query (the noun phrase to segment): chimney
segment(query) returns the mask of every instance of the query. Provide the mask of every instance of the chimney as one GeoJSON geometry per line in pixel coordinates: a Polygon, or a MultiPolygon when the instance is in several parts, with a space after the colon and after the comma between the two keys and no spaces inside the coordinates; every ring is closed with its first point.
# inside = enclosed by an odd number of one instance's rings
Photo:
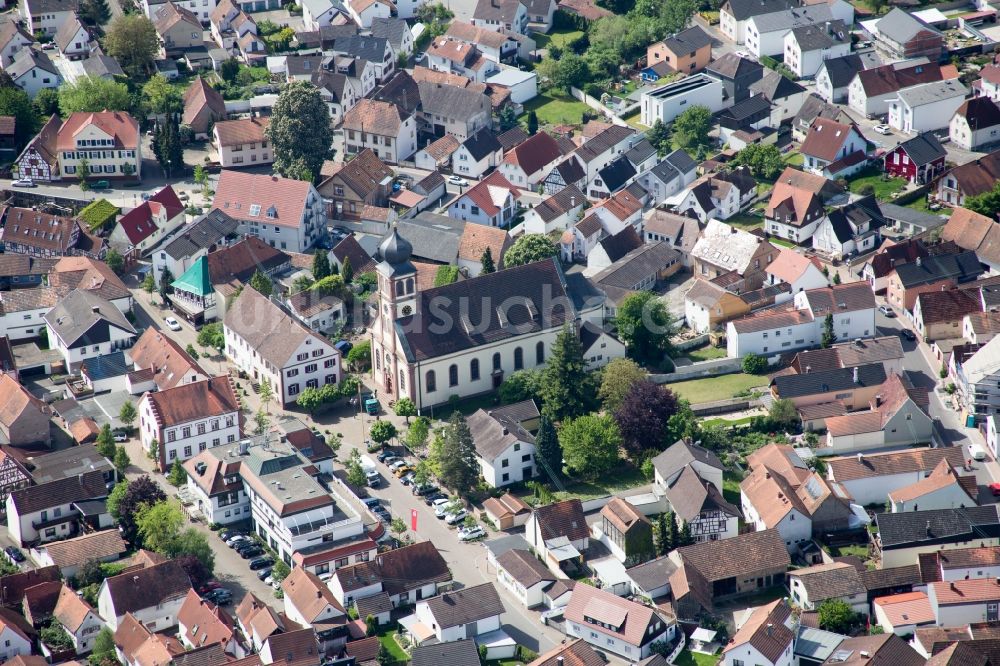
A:
{"type": "Polygon", "coordinates": [[[922,261],[921,257],[917,257],[915,261],[915,262],[918,267],[922,265],[922,261]]]}
{"type": "Polygon", "coordinates": [[[862,453],[858,452],[860,453],[857,453],[857,459],[859,463],[863,462],[864,457],[862,453]]]}
{"type": "Polygon", "coordinates": [[[832,26],[830,21],[825,21],[825,26],[827,34],[831,34],[832,36],[832,26]]]}
{"type": "Polygon", "coordinates": [[[136,584],[138,584],[139,580],[139,576],[138,575],[134,575],[133,578],[133,582],[136,584]]]}
{"type": "Polygon", "coordinates": [[[768,622],[767,627],[767,632],[768,636],[772,636],[773,634],[773,624],[768,622]]]}
{"type": "Polygon", "coordinates": [[[93,313],[100,313],[100,307],[95,305],[96,306],[92,306],[91,309],[93,313]]]}
{"type": "Polygon", "coordinates": [[[804,374],[809,374],[809,373],[811,370],[811,366],[809,365],[808,364],[805,368],[804,374]]]}
{"type": "Polygon", "coordinates": [[[926,536],[931,536],[931,524],[929,520],[926,521],[925,532],[926,536]]]}
{"type": "Polygon", "coordinates": [[[322,591],[318,589],[317,588],[316,595],[317,595],[317,599],[321,599],[322,597],[322,591]]]}
{"type": "Polygon", "coordinates": [[[952,591],[956,590],[956,586],[954,581],[950,581],[949,586],[952,591]]]}
{"type": "Polygon", "coordinates": [[[853,382],[856,384],[860,383],[859,382],[859,370],[856,366],[853,370],[853,382]]]}

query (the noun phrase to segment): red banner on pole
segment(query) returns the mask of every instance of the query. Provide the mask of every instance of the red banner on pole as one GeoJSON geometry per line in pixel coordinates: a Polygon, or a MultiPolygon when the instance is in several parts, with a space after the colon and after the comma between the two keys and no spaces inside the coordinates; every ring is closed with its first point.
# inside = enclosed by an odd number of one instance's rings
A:
{"type": "Polygon", "coordinates": [[[411,529],[415,532],[417,531],[417,527],[418,515],[417,509],[413,508],[415,509],[411,509],[411,529]]]}

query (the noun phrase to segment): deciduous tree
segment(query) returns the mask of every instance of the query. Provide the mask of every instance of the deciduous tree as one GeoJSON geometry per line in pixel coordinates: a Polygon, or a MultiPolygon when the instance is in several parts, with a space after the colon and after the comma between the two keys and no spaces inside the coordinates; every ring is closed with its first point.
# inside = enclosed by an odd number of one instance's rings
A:
{"type": "Polygon", "coordinates": [[[780,150],[773,144],[763,144],[755,143],[747,146],[738,152],[733,160],[735,164],[748,166],[755,177],[772,180],[778,177],[785,166],[780,150]]]}
{"type": "Polygon", "coordinates": [[[118,15],[111,23],[104,38],[104,46],[108,54],[116,59],[125,71],[133,77],[143,79],[149,72],[159,49],[159,41],[155,26],[150,19],[139,13],[118,15]]]}
{"type": "Polygon", "coordinates": [[[270,123],[264,133],[272,145],[275,171],[287,177],[298,178],[303,167],[314,176],[320,173],[323,162],[329,157],[332,139],[329,111],[317,88],[306,82],[293,82],[284,86],[273,109],[270,123]]]}
{"type": "Polygon", "coordinates": [[[269,297],[273,292],[273,285],[271,279],[258,269],[257,269],[252,276],[249,285],[264,296],[269,297]]]}
{"type": "Polygon", "coordinates": [[[115,452],[113,459],[113,464],[119,475],[124,475],[131,463],[131,461],[127,451],[124,446],[117,446],[115,452]]]}
{"type": "Polygon", "coordinates": [[[559,439],[567,466],[574,472],[587,479],[593,480],[613,470],[618,463],[621,444],[621,435],[613,418],[608,415],[588,414],[565,422],[559,432],[559,439]]]}
{"type": "Polygon", "coordinates": [[[634,461],[638,461],[646,450],[652,449],[660,450],[665,442],[670,417],[677,412],[677,398],[670,389],[662,387],[647,379],[633,383],[620,406],[614,412],[614,417],[620,431],[625,449],[634,461]]]}
{"type": "Polygon", "coordinates": [[[213,348],[221,352],[224,348],[225,344],[224,335],[221,324],[217,322],[213,322],[202,327],[198,334],[197,343],[204,348],[213,348]]]}
{"type": "Polygon", "coordinates": [[[185,516],[183,510],[176,501],[164,500],[151,505],[145,505],[140,508],[136,520],[139,535],[145,548],[158,552],[166,553],[170,545],[180,532],[185,522],[185,516]]]}
{"type": "Polygon", "coordinates": [[[39,125],[39,118],[35,108],[27,94],[20,87],[0,87],[0,115],[11,116],[15,118],[15,141],[19,151],[36,135],[39,125]]]}
{"type": "Polygon", "coordinates": [[[742,371],[747,374],[762,374],[768,370],[768,362],[766,358],[751,351],[743,357],[741,364],[742,371]]]}
{"type": "Polygon", "coordinates": [[[404,417],[407,425],[409,425],[410,419],[411,417],[416,415],[417,411],[415,403],[409,397],[403,397],[398,399],[393,407],[395,414],[398,416],[404,417]]]}
{"type": "Polygon", "coordinates": [[[186,484],[188,476],[180,460],[176,458],[172,465],[169,473],[167,479],[170,484],[176,487],[179,487],[186,484]]]}
{"type": "Polygon", "coordinates": [[[140,547],[141,543],[136,520],[142,506],[149,505],[164,501],[166,497],[162,490],[149,477],[145,475],[128,482],[119,492],[117,485],[113,494],[116,500],[113,504],[109,502],[109,510],[121,529],[125,540],[134,548],[140,547]]]}
{"type": "Polygon", "coordinates": [[[430,430],[430,420],[424,416],[419,416],[408,427],[404,440],[407,447],[414,452],[422,450],[426,445],[430,430]]]}
{"type": "Polygon", "coordinates": [[[360,452],[356,449],[352,449],[349,458],[345,464],[346,478],[348,483],[357,488],[362,488],[366,486],[367,478],[364,470],[361,464],[361,457],[360,452]]]}
{"type": "Polygon", "coordinates": [[[658,155],[662,156],[667,154],[672,148],[670,133],[667,127],[662,120],[657,119],[652,126],[646,133],[647,139],[654,148],[656,148],[658,155]]]}
{"type": "Polygon", "coordinates": [[[156,74],[145,83],[142,88],[143,97],[151,113],[155,115],[180,113],[183,107],[181,93],[161,74],[156,74]]]}
{"type": "Polygon", "coordinates": [[[615,321],[618,335],[627,346],[629,355],[643,362],[660,363],[672,350],[671,336],[675,329],[674,319],[658,296],[650,291],[639,291],[631,294],[625,298],[619,308],[615,321]]]}
{"type": "Polygon", "coordinates": [[[137,417],[137,411],[134,405],[131,401],[127,401],[121,405],[119,413],[119,419],[127,428],[131,429],[137,417]]]}
{"type": "Polygon", "coordinates": [[[602,379],[599,391],[599,396],[606,411],[613,412],[621,405],[633,384],[647,378],[647,372],[632,360],[625,358],[616,358],[607,364],[601,373],[602,379]]]}
{"type": "Polygon", "coordinates": [[[775,424],[785,428],[794,428],[798,426],[800,422],[800,417],[794,403],[789,399],[779,399],[773,401],[768,413],[769,419],[775,424]]]}
{"type": "Polygon", "coordinates": [[[109,424],[105,423],[101,428],[96,439],[96,448],[99,453],[110,461],[114,458],[116,446],[111,428],[109,424]]]}
{"type": "Polygon", "coordinates": [[[507,404],[519,402],[526,400],[539,400],[541,396],[542,378],[542,370],[532,369],[534,370],[519,370],[512,373],[504,379],[498,390],[501,401],[507,404]]]}
{"type": "Polygon", "coordinates": [[[818,608],[818,616],[820,628],[832,632],[846,634],[850,632],[857,620],[856,614],[848,603],[841,599],[828,599],[820,604],[818,608]]]}
{"type": "Polygon", "coordinates": [[[370,429],[369,435],[372,441],[379,444],[384,444],[397,436],[397,430],[395,425],[388,421],[382,420],[378,420],[373,423],[370,429]]]}
{"type": "Polygon", "coordinates": [[[129,94],[128,87],[124,84],[94,76],[83,76],[72,82],[65,83],[58,89],[60,110],[64,118],[75,112],[96,112],[105,110],[116,111],[128,111],[131,106],[131,98],[129,94]]]}
{"type": "Polygon", "coordinates": [[[709,132],[712,127],[712,114],[710,109],[698,104],[687,109],[675,118],[671,131],[672,142],[675,148],[684,150],[695,157],[699,156],[710,144],[709,132]]]}

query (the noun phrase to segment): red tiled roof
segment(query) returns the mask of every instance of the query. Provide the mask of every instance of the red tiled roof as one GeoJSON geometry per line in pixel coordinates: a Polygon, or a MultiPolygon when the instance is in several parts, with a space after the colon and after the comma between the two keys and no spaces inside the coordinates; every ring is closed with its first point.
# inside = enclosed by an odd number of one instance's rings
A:
{"type": "Polygon", "coordinates": [[[500,212],[503,201],[506,197],[508,191],[516,200],[520,195],[520,191],[507,180],[500,171],[493,171],[466,192],[466,196],[487,215],[493,216],[500,212]],[[498,199],[501,205],[497,204],[498,199]]]}
{"type": "Polygon", "coordinates": [[[269,124],[270,118],[255,118],[222,121],[214,124],[214,132],[218,138],[218,143],[223,147],[261,142],[265,140],[265,131],[269,124]]]}
{"type": "Polygon", "coordinates": [[[154,206],[162,206],[165,210],[165,218],[169,221],[184,211],[184,207],[171,185],[167,185],[148,200],[119,218],[118,223],[132,244],[137,245],[154,233],[157,228],[154,219],[154,206]]]}
{"type": "Polygon", "coordinates": [[[829,162],[835,161],[838,153],[854,129],[852,124],[841,123],[822,117],[818,117],[814,121],[801,147],[800,152],[805,155],[813,156],[829,162]]]}
{"type": "Polygon", "coordinates": [[[219,209],[237,220],[256,219],[260,221],[288,227],[299,227],[304,215],[307,201],[312,187],[309,182],[278,177],[227,170],[223,170],[220,175],[212,208],[219,209]],[[260,205],[260,210],[256,217],[251,216],[250,212],[253,205],[260,205]]]}
{"type": "Polygon", "coordinates": [[[531,176],[550,163],[562,156],[562,152],[554,139],[544,132],[539,132],[527,140],[510,150],[504,158],[504,162],[520,166],[527,176],[531,176]]]}
{"type": "Polygon", "coordinates": [[[158,423],[162,428],[211,416],[218,416],[239,411],[239,402],[228,374],[207,380],[181,385],[162,391],[149,393],[146,397],[152,404],[158,423]]]}
{"type": "Polygon", "coordinates": [[[76,137],[83,130],[91,126],[95,126],[101,131],[114,139],[114,148],[121,149],[137,149],[139,141],[139,124],[129,113],[119,111],[89,112],[77,112],[70,115],[62,125],[58,132],[57,147],[58,151],[71,151],[76,149],[76,137]]]}

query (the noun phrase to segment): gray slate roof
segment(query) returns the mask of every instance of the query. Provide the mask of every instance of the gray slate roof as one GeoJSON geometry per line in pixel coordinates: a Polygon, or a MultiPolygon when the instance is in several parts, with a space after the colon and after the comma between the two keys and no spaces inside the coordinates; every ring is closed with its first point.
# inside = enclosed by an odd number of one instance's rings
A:
{"type": "Polygon", "coordinates": [[[440,628],[445,629],[470,623],[504,613],[505,607],[492,583],[489,582],[444,594],[427,600],[428,607],[440,628]]]}
{"type": "Polygon", "coordinates": [[[704,47],[712,44],[711,38],[699,26],[694,26],[662,41],[668,48],[675,54],[682,56],[691,54],[704,47]]]}
{"type": "Polygon", "coordinates": [[[840,57],[826,60],[821,67],[826,69],[833,88],[839,88],[846,87],[858,72],[864,69],[861,57],[855,53],[840,57]]]}
{"type": "Polygon", "coordinates": [[[492,109],[490,98],[482,93],[477,91],[448,85],[439,85],[421,81],[418,85],[422,108],[425,113],[439,115],[450,118],[468,119],[475,115],[485,113],[489,114],[492,109]]]}
{"type": "Polygon", "coordinates": [[[409,28],[405,20],[392,17],[387,18],[377,17],[372,20],[370,29],[373,37],[386,39],[395,49],[402,45],[405,35],[409,28]]]}
{"type": "Polygon", "coordinates": [[[102,54],[95,54],[80,62],[87,76],[104,77],[124,76],[124,72],[115,58],[102,54]]]}
{"type": "Polygon", "coordinates": [[[940,34],[936,29],[925,23],[915,16],[897,7],[877,21],[875,26],[878,33],[899,44],[905,44],[915,37],[920,31],[928,31],[936,34],[940,34]]]}
{"type": "Polygon", "coordinates": [[[998,505],[992,505],[954,509],[943,509],[893,513],[876,513],[876,524],[879,530],[879,538],[883,548],[903,547],[925,543],[942,543],[974,540],[984,538],[994,538],[1000,536],[1000,516],[998,516],[998,505]]]}
{"type": "Polygon", "coordinates": [[[479,663],[479,655],[475,640],[470,638],[444,643],[438,643],[431,645],[424,645],[413,648],[410,661],[411,666],[466,666],[479,663]]]}
{"type": "Polygon", "coordinates": [[[761,34],[781,31],[787,31],[799,26],[821,24],[826,21],[832,21],[832,12],[826,4],[798,7],[753,17],[753,21],[761,34]]]}
{"type": "Polygon", "coordinates": [[[943,81],[931,82],[903,89],[898,92],[899,97],[910,107],[931,104],[943,100],[966,96],[970,90],[956,79],[948,79],[943,81]]]}
{"type": "Polygon", "coordinates": [[[763,78],[751,85],[750,89],[752,94],[762,94],[771,102],[788,97],[798,93],[804,92],[805,88],[774,71],[768,71],[763,78]]]}
{"type": "Polygon", "coordinates": [[[87,346],[110,341],[110,326],[135,334],[136,330],[117,307],[91,291],[76,289],[65,296],[45,317],[46,323],[68,347],[73,347],[79,342],[87,346]]]}
{"type": "Polygon", "coordinates": [[[18,51],[14,57],[14,61],[10,66],[6,68],[6,72],[15,80],[26,74],[36,67],[44,70],[54,75],[59,76],[58,70],[45,52],[32,48],[26,48],[18,51]]]}
{"type": "Polygon", "coordinates": [[[829,28],[823,23],[796,27],[792,31],[795,39],[803,53],[811,51],[830,48],[836,44],[845,42],[850,43],[850,34],[843,22],[839,20],[829,21],[829,28]]]}
{"type": "Polygon", "coordinates": [[[400,220],[397,226],[400,235],[410,242],[413,249],[412,253],[414,258],[443,263],[454,263],[457,258],[460,241],[464,230],[465,222],[450,217],[427,212],[422,212],[413,218],[406,220],[400,220]]]}
{"type": "Polygon", "coordinates": [[[736,20],[745,20],[758,15],[779,11],[793,7],[798,6],[798,3],[793,0],[729,0],[723,4],[723,8],[728,10],[732,14],[736,20]]]}
{"type": "Polygon", "coordinates": [[[491,463],[500,455],[517,442],[533,443],[534,439],[530,433],[522,427],[518,421],[502,413],[490,412],[480,409],[468,417],[467,421],[477,454],[486,461],[491,463]]]}
{"type": "Polygon", "coordinates": [[[175,236],[162,250],[174,259],[179,259],[192,255],[201,249],[209,248],[227,236],[235,233],[239,225],[237,221],[221,210],[215,209],[183,228],[180,234],[175,236]]]}
{"type": "Polygon", "coordinates": [[[373,62],[382,62],[385,56],[387,40],[381,37],[353,35],[339,38],[334,41],[332,51],[336,54],[345,54],[373,62]]]}
{"type": "Polygon", "coordinates": [[[800,397],[844,390],[857,386],[865,386],[870,387],[883,384],[887,378],[883,363],[873,363],[852,368],[839,368],[826,371],[781,376],[774,378],[773,383],[782,399],[800,397]],[[856,370],[858,379],[856,383],[853,378],[856,370]]]}

